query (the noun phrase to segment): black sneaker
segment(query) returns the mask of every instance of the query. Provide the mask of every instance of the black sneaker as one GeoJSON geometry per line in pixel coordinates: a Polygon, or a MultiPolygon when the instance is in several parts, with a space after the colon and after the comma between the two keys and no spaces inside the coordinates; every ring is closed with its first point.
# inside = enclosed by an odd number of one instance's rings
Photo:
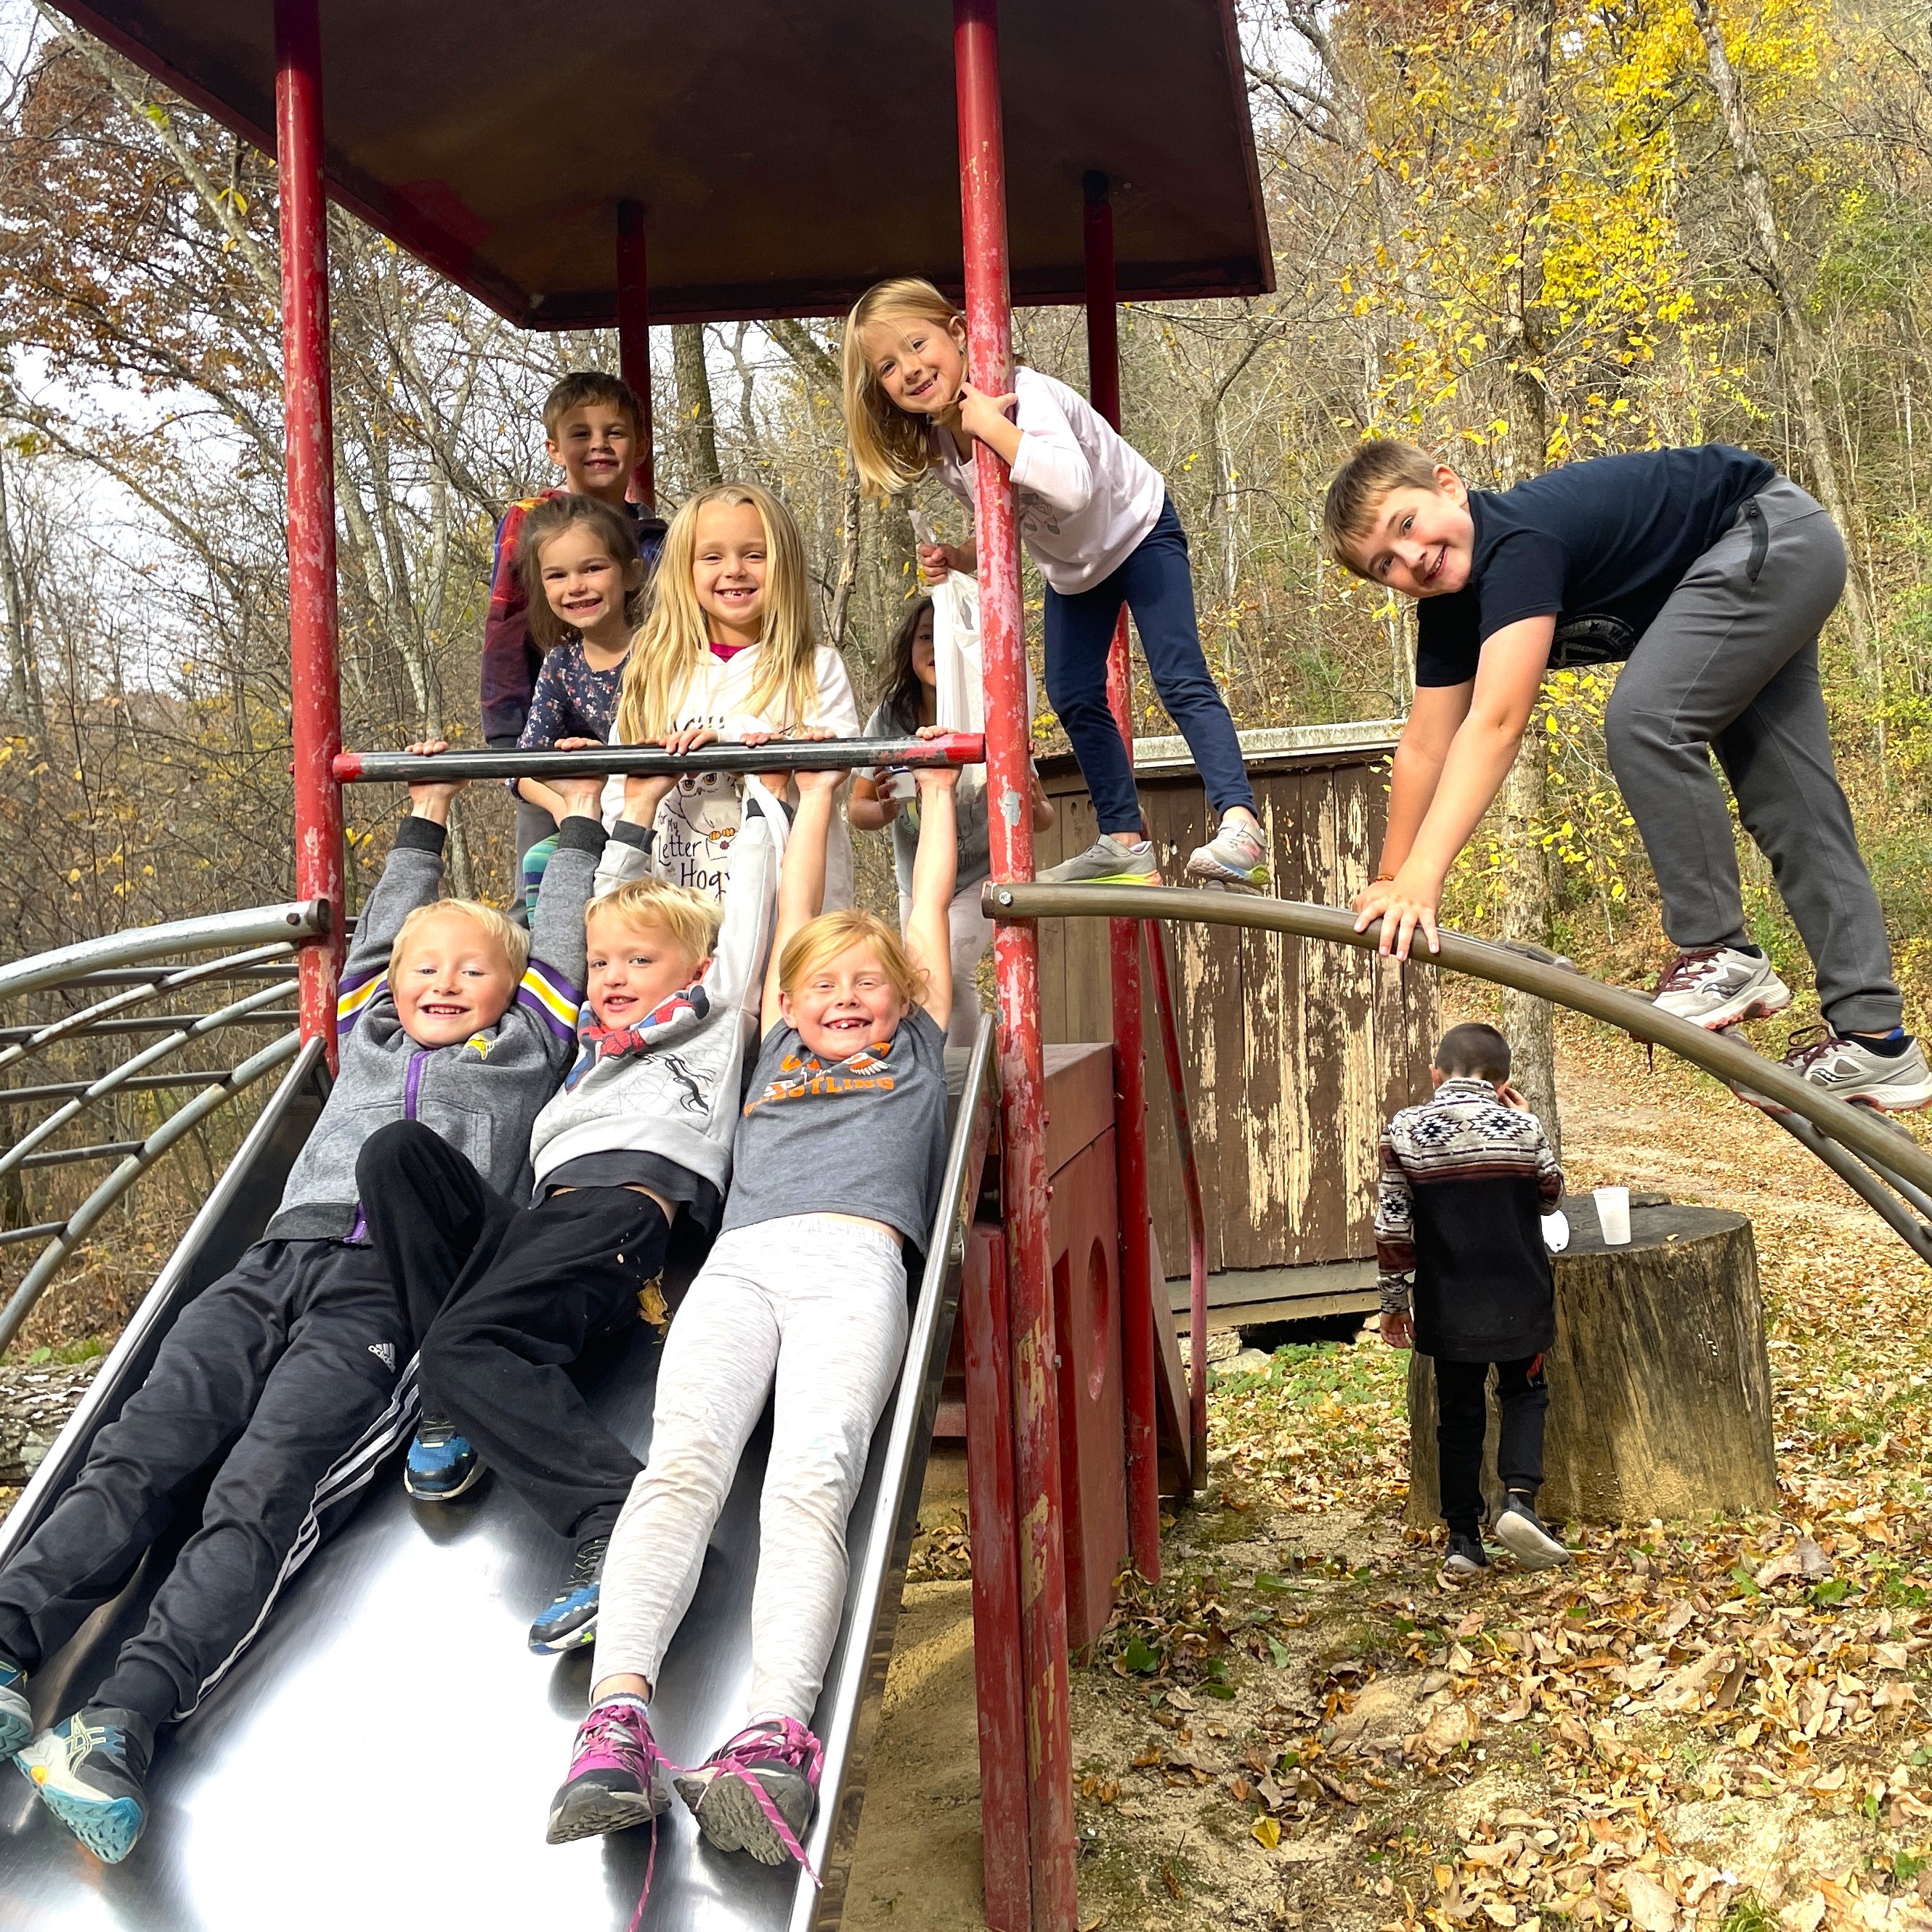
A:
{"type": "Polygon", "coordinates": [[[1489,1560],[1480,1537],[1453,1530],[1448,1533],[1448,1552],[1439,1572],[1440,1580],[1445,1583],[1463,1582],[1482,1575],[1489,1566],[1489,1560]]]}
{"type": "Polygon", "coordinates": [[[529,1633],[529,1648],[537,1654],[554,1654],[592,1644],[596,1638],[602,1570],[609,1542],[608,1533],[589,1538],[578,1546],[568,1576],[559,1594],[533,1622],[529,1633]]]}
{"type": "Polygon", "coordinates": [[[1554,1567],[1573,1561],[1572,1553],[1540,1520],[1529,1497],[1511,1492],[1496,1522],[1496,1534],[1523,1569],[1534,1570],[1554,1567]]]}

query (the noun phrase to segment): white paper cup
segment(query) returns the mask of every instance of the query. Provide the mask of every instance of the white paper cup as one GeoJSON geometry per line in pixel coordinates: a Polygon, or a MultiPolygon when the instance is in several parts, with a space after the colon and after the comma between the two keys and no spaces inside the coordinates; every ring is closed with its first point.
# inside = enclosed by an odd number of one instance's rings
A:
{"type": "Polygon", "coordinates": [[[1596,1188],[1593,1192],[1602,1238],[1606,1245],[1626,1245],[1630,1241],[1630,1191],[1627,1186],[1609,1186],[1596,1188]]]}

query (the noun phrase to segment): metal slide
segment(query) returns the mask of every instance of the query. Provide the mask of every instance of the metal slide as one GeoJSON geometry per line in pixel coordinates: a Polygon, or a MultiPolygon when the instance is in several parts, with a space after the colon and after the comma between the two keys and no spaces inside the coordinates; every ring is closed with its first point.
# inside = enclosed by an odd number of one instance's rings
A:
{"type": "MultiPolygon", "coordinates": [[[[145,1838],[125,1865],[106,1868],[84,1852],[15,1772],[0,1770],[0,1927],[6,1932],[596,1932],[628,1926],[644,1877],[649,1834],[549,1847],[543,1826],[589,1688],[590,1658],[540,1659],[525,1648],[526,1624],[561,1578],[569,1549],[494,1483],[470,1503],[423,1510],[386,1471],[359,1514],[292,1581],[258,1642],[196,1714],[164,1736],[149,1787],[154,1807],[145,1838]]],[[[661,1822],[647,1926],[654,1932],[798,1932],[837,1924],[965,1256],[992,1126],[992,1023],[983,1019],[972,1052],[948,1055],[956,1099],[944,1199],[915,1302],[905,1372],[880,1424],[848,1534],[852,1568],[845,1618],[815,1725],[827,1748],[820,1802],[806,1843],[824,1882],[705,1849],[681,1804],[661,1822]]],[[[0,1556],[31,1531],[81,1464],[95,1433],[140,1381],[179,1308],[226,1268],[264,1225],[322,1098],[319,1052],[310,1046],[293,1066],[1,1531],[0,1556]]],[[[748,1622],[767,1427],[751,1444],[713,1538],[697,1598],[668,1658],[653,1712],[658,1741],[676,1762],[695,1763],[740,1726],[748,1673],[748,1622]]],[[[144,1573],[34,1680],[37,1720],[65,1714],[93,1684],[145,1609],[144,1573]]],[[[647,1447],[658,1349],[645,1326],[586,1364],[584,1384],[601,1418],[644,1454],[647,1447]]],[[[157,1574],[176,1545],[164,1538],[149,1566],[157,1574]]]]}

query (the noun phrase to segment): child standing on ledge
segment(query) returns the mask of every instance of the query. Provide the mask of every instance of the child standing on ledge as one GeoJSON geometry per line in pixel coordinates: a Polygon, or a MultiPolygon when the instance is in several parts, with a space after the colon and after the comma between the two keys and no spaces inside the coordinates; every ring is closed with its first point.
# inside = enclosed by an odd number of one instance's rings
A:
{"type": "Polygon", "coordinates": [[[1474,1022],[1452,1027],[1441,1039],[1430,1069],[1433,1099],[1396,1114],[1381,1136],[1375,1225],[1384,1342],[1430,1357],[1436,1384],[1440,1506],[1448,1531],[1444,1582],[1467,1581],[1485,1570],[1481,1480],[1489,1370],[1494,1364],[1501,1419],[1498,1472],[1508,1497],[1495,1526],[1497,1537],[1526,1569],[1544,1569],[1570,1559],[1536,1514],[1547,1394],[1543,1358],[1555,1340],[1552,1277],[1540,1223],[1562,1196],[1563,1177],[1540,1124],[1509,1082],[1510,1048],[1496,1028],[1474,1022]]]}
{"type": "MultiPolygon", "coordinates": [[[[929,470],[971,508],[976,447],[982,442],[1010,466],[1018,533],[1045,579],[1045,671],[1049,697],[1071,742],[1094,806],[1100,836],[1090,848],[1039,875],[1042,883],[1160,884],[1156,856],[1144,833],[1130,756],[1106,699],[1108,653],[1122,605],[1132,612],[1156,691],[1196,760],[1219,827],[1186,862],[1187,880],[1261,892],[1269,885],[1268,850],[1231,716],[1207,666],[1198,634],[1186,536],[1160,474],[1072,388],[1028,368],[1016,370],[1013,394],[988,394],[967,378],[965,320],[929,281],[905,278],[874,285],[850,313],[842,350],[844,407],[854,460],[869,494],[881,498],[908,490],[929,470]]],[[[977,568],[976,542],[922,546],[919,561],[928,581],[977,568]]]]}

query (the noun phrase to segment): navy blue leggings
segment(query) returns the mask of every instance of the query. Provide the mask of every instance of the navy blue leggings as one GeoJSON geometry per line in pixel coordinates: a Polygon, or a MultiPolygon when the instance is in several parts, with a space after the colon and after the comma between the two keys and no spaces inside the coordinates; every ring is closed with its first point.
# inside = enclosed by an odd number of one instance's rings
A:
{"type": "Polygon", "coordinates": [[[1232,717],[1207,666],[1198,634],[1185,533],[1169,499],[1145,538],[1109,576],[1088,591],[1064,596],[1048,586],[1045,592],[1045,668],[1048,698],[1070,739],[1096,810],[1100,830],[1139,838],[1142,820],[1131,764],[1106,700],[1107,657],[1120,608],[1124,602],[1133,616],[1157,694],[1190,748],[1216,818],[1233,807],[1255,807],[1232,717]]]}

